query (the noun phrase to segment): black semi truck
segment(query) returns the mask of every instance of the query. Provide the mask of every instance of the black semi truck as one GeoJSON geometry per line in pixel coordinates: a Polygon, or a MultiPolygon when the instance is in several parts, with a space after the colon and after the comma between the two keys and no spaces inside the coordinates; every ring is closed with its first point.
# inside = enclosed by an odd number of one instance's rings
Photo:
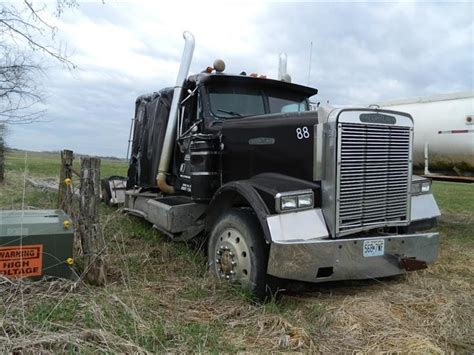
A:
{"type": "Polygon", "coordinates": [[[438,233],[431,231],[440,213],[432,194],[430,180],[412,175],[413,119],[409,114],[373,108],[339,108],[321,107],[311,110],[309,98],[317,93],[316,89],[291,83],[286,72],[279,81],[245,74],[229,75],[224,73],[225,64],[219,60],[202,72],[188,77],[195,39],[189,32],[184,32],[185,48],[175,87],[137,97],[125,202],[125,211],[144,218],[173,240],[181,241],[204,236],[207,240],[208,268],[219,277],[249,289],[259,298],[266,297],[268,280],[286,279],[311,282],[385,277],[423,268],[436,260],[438,251],[438,233]]]}

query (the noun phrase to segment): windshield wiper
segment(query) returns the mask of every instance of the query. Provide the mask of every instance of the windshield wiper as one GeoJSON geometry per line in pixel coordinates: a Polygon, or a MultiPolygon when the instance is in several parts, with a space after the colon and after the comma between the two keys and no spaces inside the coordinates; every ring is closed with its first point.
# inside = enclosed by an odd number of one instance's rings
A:
{"type": "Polygon", "coordinates": [[[241,116],[243,115],[237,112],[231,111],[230,111],[219,109],[217,109],[217,111],[229,114],[233,116],[243,117],[241,116]]]}

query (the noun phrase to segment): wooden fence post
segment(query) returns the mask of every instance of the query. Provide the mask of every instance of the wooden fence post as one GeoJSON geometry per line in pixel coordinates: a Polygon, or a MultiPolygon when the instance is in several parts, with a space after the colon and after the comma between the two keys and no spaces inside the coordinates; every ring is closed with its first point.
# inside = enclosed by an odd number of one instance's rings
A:
{"type": "Polygon", "coordinates": [[[71,214],[71,207],[73,194],[72,189],[72,169],[74,157],[73,151],[69,150],[63,150],[61,153],[61,165],[59,186],[58,197],[58,208],[64,210],[66,213],[71,214]]]}
{"type": "Polygon", "coordinates": [[[80,197],[79,226],[79,231],[84,255],[86,279],[89,283],[100,286],[105,284],[105,245],[101,231],[99,220],[100,186],[100,159],[96,157],[83,157],[81,160],[81,174],[80,197]]]}
{"type": "Polygon", "coordinates": [[[5,156],[4,158],[5,150],[5,142],[4,138],[5,132],[5,126],[4,124],[0,124],[0,183],[4,183],[5,169],[5,156]]]}

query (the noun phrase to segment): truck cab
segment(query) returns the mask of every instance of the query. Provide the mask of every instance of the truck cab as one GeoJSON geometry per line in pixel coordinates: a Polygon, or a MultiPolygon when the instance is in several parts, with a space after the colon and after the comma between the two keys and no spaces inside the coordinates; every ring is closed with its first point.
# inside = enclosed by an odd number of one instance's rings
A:
{"type": "Polygon", "coordinates": [[[137,98],[125,206],[126,211],[144,218],[173,240],[181,241],[199,237],[206,238],[209,269],[219,277],[250,289],[256,297],[262,299],[268,295],[269,278],[316,282],[384,277],[424,268],[436,260],[438,249],[438,233],[426,230],[433,228],[440,213],[432,194],[430,180],[412,176],[413,118],[407,113],[367,108],[340,108],[322,107],[312,110],[308,99],[318,93],[316,89],[291,83],[287,80],[274,80],[254,75],[226,75],[222,61],[196,75],[187,76],[195,39],[185,33],[186,47],[176,86],[137,98]]]}

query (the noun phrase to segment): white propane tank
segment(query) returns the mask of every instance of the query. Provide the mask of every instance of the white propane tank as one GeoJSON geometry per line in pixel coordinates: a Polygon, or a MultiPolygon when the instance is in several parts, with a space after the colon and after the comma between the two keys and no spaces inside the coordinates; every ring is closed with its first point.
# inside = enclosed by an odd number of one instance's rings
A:
{"type": "Polygon", "coordinates": [[[462,172],[474,172],[474,91],[456,93],[382,102],[376,103],[380,108],[410,113],[414,120],[414,164],[420,167],[424,166],[425,146],[428,150],[430,171],[443,170],[445,171],[456,167],[462,172]]]}

